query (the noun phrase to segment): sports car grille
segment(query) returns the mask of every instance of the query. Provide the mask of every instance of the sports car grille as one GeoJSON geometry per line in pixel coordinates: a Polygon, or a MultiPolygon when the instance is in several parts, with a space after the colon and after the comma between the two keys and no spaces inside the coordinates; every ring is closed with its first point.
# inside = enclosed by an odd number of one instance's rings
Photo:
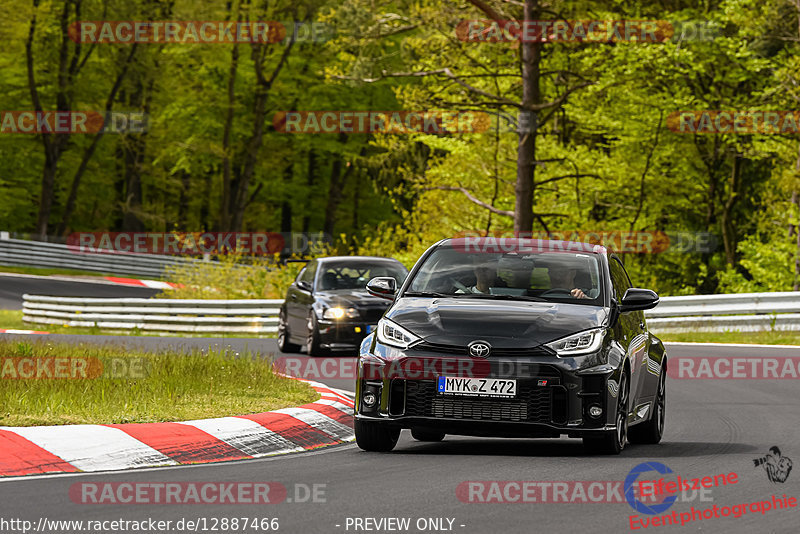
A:
{"type": "MultiPolygon", "coordinates": [[[[490,357],[511,357],[534,356],[555,356],[556,354],[553,350],[543,345],[533,347],[513,348],[500,348],[492,347],[490,357]]],[[[414,351],[421,351],[450,354],[468,355],[468,350],[466,346],[454,345],[427,342],[423,342],[414,346],[414,351]]]]}
{"type": "Polygon", "coordinates": [[[464,403],[462,399],[446,398],[434,398],[432,402],[432,412],[434,417],[465,419],[508,421],[523,421],[527,420],[528,411],[526,403],[520,400],[492,402],[486,399],[470,399],[464,403]]]}
{"type": "Polygon", "coordinates": [[[435,382],[430,380],[408,380],[406,384],[406,396],[405,415],[477,420],[548,423],[552,421],[552,392],[554,388],[536,386],[527,381],[520,380],[518,397],[512,399],[441,395],[437,393],[435,382]]]}

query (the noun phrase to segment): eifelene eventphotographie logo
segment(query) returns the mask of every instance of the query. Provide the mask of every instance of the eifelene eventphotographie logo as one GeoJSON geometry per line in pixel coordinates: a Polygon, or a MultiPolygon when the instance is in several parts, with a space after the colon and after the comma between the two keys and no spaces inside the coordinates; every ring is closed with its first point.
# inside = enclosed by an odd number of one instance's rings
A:
{"type": "Polygon", "coordinates": [[[763,466],[769,480],[774,483],[784,483],[787,479],[791,471],[793,465],[791,459],[785,456],[782,456],[780,450],[777,446],[773,446],[765,456],[753,460],[755,467],[763,466]]]}

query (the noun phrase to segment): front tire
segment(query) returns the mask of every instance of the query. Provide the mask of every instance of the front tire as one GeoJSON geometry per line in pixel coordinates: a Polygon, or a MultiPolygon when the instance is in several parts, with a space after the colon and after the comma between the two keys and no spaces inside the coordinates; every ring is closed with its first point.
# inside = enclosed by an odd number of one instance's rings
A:
{"type": "Polygon", "coordinates": [[[427,442],[439,442],[443,440],[446,433],[440,432],[415,428],[411,428],[411,434],[414,439],[418,441],[427,442]]]}
{"type": "Polygon", "coordinates": [[[628,437],[629,442],[633,444],[658,444],[661,440],[663,434],[665,418],[665,411],[666,389],[665,385],[666,371],[664,368],[660,377],[656,398],[654,402],[654,407],[649,420],[634,426],[630,429],[628,437]]]}
{"type": "Polygon", "coordinates": [[[279,350],[284,353],[291,352],[299,352],[301,348],[300,345],[289,342],[290,336],[287,322],[285,317],[285,313],[282,309],[279,314],[279,319],[277,345],[279,350]]]}
{"type": "Polygon", "coordinates": [[[357,445],[363,450],[373,452],[390,452],[395,446],[399,438],[400,432],[400,428],[391,428],[380,423],[374,422],[364,421],[357,419],[354,422],[354,428],[357,445]]]}
{"type": "Polygon", "coordinates": [[[583,437],[584,448],[591,454],[616,455],[620,454],[624,448],[627,437],[629,404],[629,393],[628,376],[624,371],[620,380],[614,430],[605,432],[605,435],[596,437],[583,437]]]}
{"type": "Polygon", "coordinates": [[[312,357],[315,356],[324,356],[327,352],[320,347],[320,337],[318,325],[315,315],[312,310],[309,316],[307,325],[308,329],[306,344],[306,349],[308,356],[312,357]]]}

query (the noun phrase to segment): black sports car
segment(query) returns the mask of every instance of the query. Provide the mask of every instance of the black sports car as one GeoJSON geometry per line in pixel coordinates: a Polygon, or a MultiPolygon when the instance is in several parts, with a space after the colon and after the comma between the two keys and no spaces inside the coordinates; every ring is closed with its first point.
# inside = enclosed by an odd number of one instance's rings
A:
{"type": "Polygon", "coordinates": [[[643,311],[658,305],[659,296],[651,290],[634,288],[619,258],[605,247],[571,242],[517,239],[469,238],[440,241],[425,252],[400,288],[393,278],[375,278],[366,286],[371,293],[394,301],[372,334],[365,338],[360,349],[356,389],[355,430],[357,445],[368,451],[390,451],[396,444],[401,429],[409,428],[418,441],[440,441],[446,434],[518,437],[581,437],[591,453],[619,454],[627,443],[659,443],[663,432],[665,409],[666,352],[661,341],[647,330],[643,311]]]}
{"type": "Polygon", "coordinates": [[[365,288],[367,281],[375,277],[388,278],[400,285],[409,271],[398,261],[386,258],[360,256],[318,258],[312,260],[302,269],[288,290],[279,314],[278,347],[281,352],[298,352],[303,345],[311,356],[323,355],[331,351],[348,350],[356,351],[363,339],[375,326],[389,305],[387,300],[370,295],[365,288]]]}

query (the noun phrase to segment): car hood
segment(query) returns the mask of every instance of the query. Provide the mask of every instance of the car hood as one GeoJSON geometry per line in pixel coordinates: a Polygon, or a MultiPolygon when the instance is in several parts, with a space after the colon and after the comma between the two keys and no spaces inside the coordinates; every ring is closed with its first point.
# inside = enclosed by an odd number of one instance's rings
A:
{"type": "Polygon", "coordinates": [[[385,316],[428,342],[462,346],[477,339],[488,341],[497,348],[530,347],[555,340],[571,334],[606,324],[609,313],[608,308],[577,304],[519,301],[493,301],[482,299],[456,298],[400,298],[385,316]]]}

